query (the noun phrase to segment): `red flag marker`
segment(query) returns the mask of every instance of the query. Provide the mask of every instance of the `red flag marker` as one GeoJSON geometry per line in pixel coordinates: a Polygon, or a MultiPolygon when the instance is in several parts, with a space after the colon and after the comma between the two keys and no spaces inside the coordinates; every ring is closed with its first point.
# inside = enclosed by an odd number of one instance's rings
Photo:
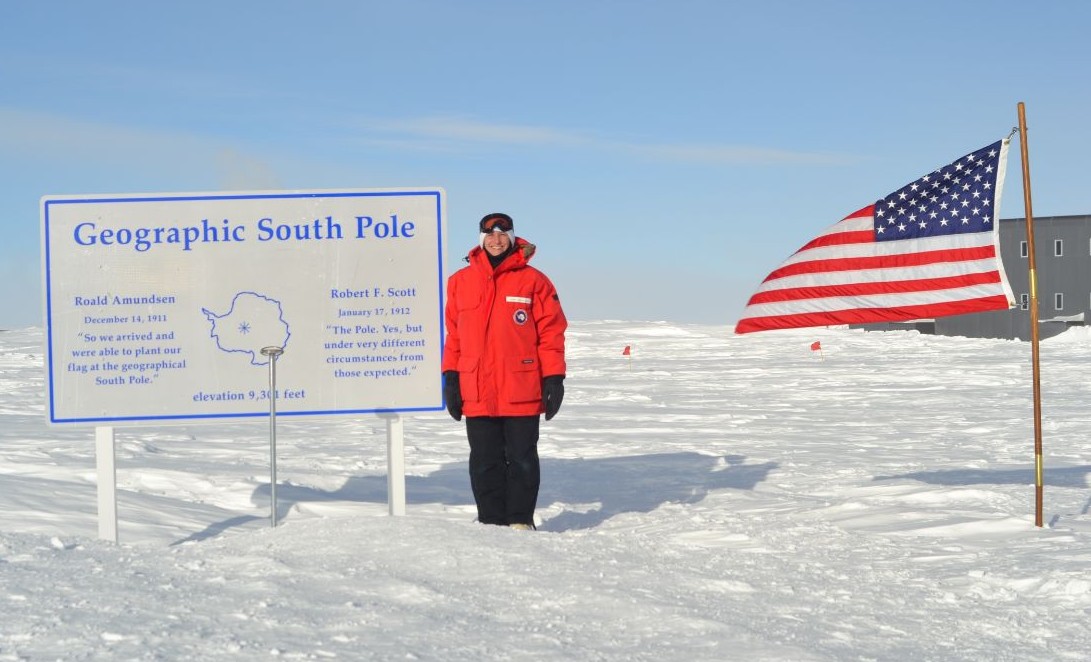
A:
{"type": "Polygon", "coordinates": [[[623,356],[630,356],[631,354],[631,347],[628,345],[626,345],[623,350],[622,353],[623,356]]]}
{"type": "Polygon", "coordinates": [[[820,359],[824,361],[824,355],[823,355],[820,341],[815,341],[810,345],[810,349],[819,353],[820,359]]]}

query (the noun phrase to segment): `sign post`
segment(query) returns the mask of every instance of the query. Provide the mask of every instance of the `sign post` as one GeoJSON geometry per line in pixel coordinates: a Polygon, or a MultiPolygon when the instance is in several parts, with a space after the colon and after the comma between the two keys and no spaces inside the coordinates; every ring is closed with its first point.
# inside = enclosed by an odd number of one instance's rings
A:
{"type": "Polygon", "coordinates": [[[98,520],[98,538],[110,541],[116,544],[119,540],[116,489],[116,460],[114,431],[112,427],[99,426],[95,428],[98,520]]]}
{"type": "Polygon", "coordinates": [[[404,458],[404,427],[402,418],[397,413],[381,415],[386,419],[387,439],[388,479],[388,507],[390,516],[403,516],[406,512],[406,500],[404,458]]]}

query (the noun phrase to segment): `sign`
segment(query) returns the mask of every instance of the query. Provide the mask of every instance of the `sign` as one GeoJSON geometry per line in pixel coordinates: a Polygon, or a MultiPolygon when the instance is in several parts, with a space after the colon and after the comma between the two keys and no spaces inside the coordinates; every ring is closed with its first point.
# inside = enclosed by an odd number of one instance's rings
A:
{"type": "Polygon", "coordinates": [[[44,301],[48,381],[48,421],[53,424],[109,425],[269,416],[268,347],[284,348],[277,362],[277,416],[293,416],[442,410],[441,361],[446,214],[444,190],[433,188],[71,196],[48,196],[41,199],[44,301]]]}

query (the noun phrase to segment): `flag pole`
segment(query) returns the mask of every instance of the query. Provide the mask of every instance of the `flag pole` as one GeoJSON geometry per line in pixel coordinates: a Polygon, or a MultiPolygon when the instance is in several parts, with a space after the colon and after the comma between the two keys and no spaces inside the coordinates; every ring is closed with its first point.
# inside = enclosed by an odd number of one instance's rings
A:
{"type": "Polygon", "coordinates": [[[1043,458],[1039,345],[1037,286],[1034,235],[1025,109],[1024,102],[1017,102],[1018,114],[1023,185],[1028,253],[1029,283],[1029,304],[1031,335],[1033,387],[1035,475],[1035,526],[1043,527],[1043,458]]]}

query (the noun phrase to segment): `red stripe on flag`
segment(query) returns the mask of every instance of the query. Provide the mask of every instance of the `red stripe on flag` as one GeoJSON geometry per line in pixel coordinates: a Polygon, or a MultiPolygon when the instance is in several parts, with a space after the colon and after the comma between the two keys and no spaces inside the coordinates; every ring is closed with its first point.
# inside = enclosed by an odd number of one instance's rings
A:
{"type": "Polygon", "coordinates": [[[832,233],[818,237],[813,240],[801,248],[797,253],[807,250],[821,247],[854,244],[874,243],[874,231],[862,230],[864,231],[853,231],[832,233]]]}
{"type": "Polygon", "coordinates": [[[881,256],[852,257],[806,261],[790,264],[773,271],[763,282],[800,274],[906,267],[952,262],[980,260],[995,257],[995,248],[991,245],[971,248],[958,248],[881,256]]]}
{"type": "Polygon", "coordinates": [[[781,289],[757,293],[749,300],[748,305],[774,302],[833,297],[863,296],[881,294],[894,294],[949,289],[1001,282],[999,272],[992,271],[947,277],[894,281],[871,282],[781,289]]]}
{"type": "Polygon", "coordinates": [[[739,334],[757,331],[834,325],[905,321],[926,318],[931,318],[1008,308],[1007,298],[1001,294],[996,296],[932,304],[891,308],[861,308],[838,311],[749,318],[741,319],[734,329],[739,334]]]}

